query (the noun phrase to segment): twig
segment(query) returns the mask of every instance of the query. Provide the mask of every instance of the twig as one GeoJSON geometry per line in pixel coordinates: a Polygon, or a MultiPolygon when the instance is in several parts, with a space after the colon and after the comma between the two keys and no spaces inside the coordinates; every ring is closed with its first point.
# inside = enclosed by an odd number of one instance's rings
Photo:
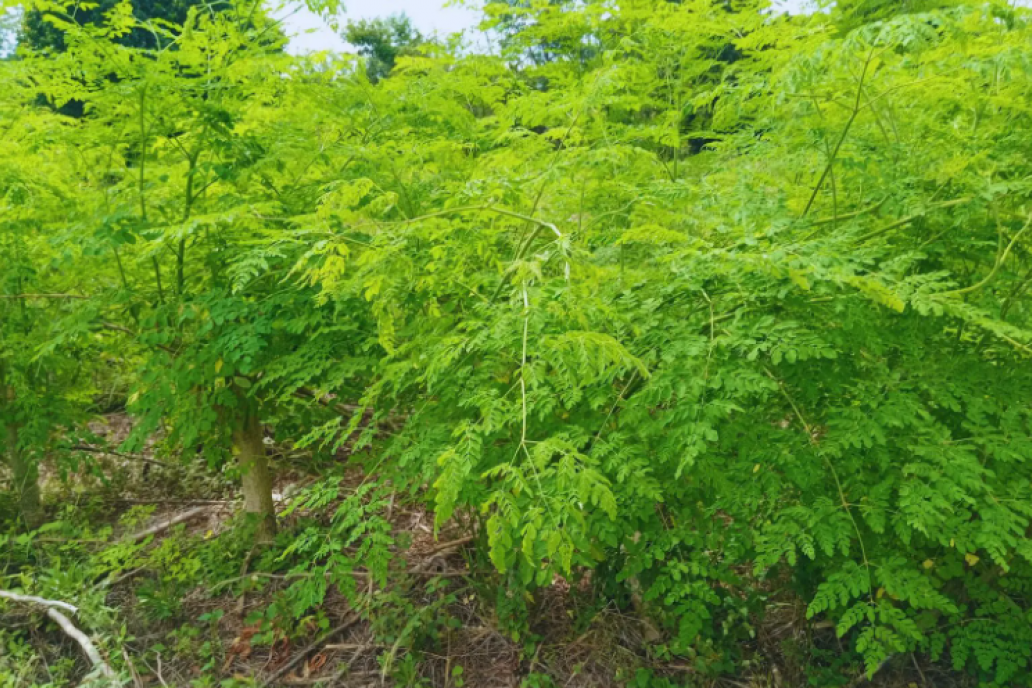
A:
{"type": "Polygon", "coordinates": [[[874,604],[874,588],[870,562],[867,556],[866,547],[857,521],[854,516],[838,473],[833,464],[828,458],[820,444],[812,426],[807,421],[801,410],[792,397],[783,381],[776,377],[769,368],[765,368],[765,372],[775,383],[784,398],[789,404],[798,420],[802,425],[807,435],[809,442],[818,455],[822,459],[832,476],[839,496],[841,505],[852,524],[857,537],[860,550],[867,573],[868,579],[869,595],[873,607],[874,604]]]}
{"type": "Polygon", "coordinates": [[[888,194],[879,201],[865,208],[852,212],[841,215],[817,219],[810,222],[811,226],[816,228],[800,240],[802,243],[810,240],[817,234],[822,226],[852,219],[874,212],[881,208],[889,198],[888,194]]]}
{"type": "Polygon", "coordinates": [[[384,648],[389,647],[388,645],[376,643],[341,643],[339,644],[328,644],[324,646],[324,650],[343,651],[349,650],[358,651],[357,654],[361,654],[370,649],[375,648],[384,648]]]}
{"type": "MultiPolygon", "coordinates": [[[[260,578],[266,579],[287,581],[292,580],[312,578],[320,574],[308,572],[296,572],[281,574],[262,572],[254,572],[223,580],[211,587],[209,592],[214,593],[229,585],[246,580],[256,580],[260,578]]],[[[421,566],[408,572],[411,575],[447,578],[457,578],[470,575],[470,571],[466,569],[447,571],[429,571],[427,566],[421,566]]],[[[370,573],[363,571],[352,571],[347,574],[357,579],[366,580],[370,579],[370,573]]],[[[337,572],[326,571],[321,575],[326,578],[341,574],[337,572]]]]}
{"type": "Polygon", "coordinates": [[[130,671],[135,688],[143,688],[143,684],[140,676],[136,669],[134,664],[125,648],[123,646],[122,652],[123,657],[130,671]]]}
{"type": "Polygon", "coordinates": [[[162,664],[161,655],[159,651],[156,656],[156,675],[159,681],[163,687],[167,688],[168,685],[163,676],[162,671],[162,664]]]}
{"type": "Polygon", "coordinates": [[[928,681],[915,655],[912,651],[910,654],[913,664],[919,675],[921,679],[923,686],[929,686],[928,681]]]}
{"type": "Polygon", "coordinates": [[[126,580],[130,579],[145,569],[145,567],[137,567],[126,572],[114,579],[106,583],[107,587],[114,587],[126,580]]]}
{"type": "Polygon", "coordinates": [[[74,614],[78,612],[77,607],[64,602],[56,601],[4,591],[0,591],[0,597],[18,602],[46,607],[46,615],[58,625],[64,633],[77,642],[93,666],[104,676],[110,678],[115,676],[114,672],[101,656],[99,652],[88,636],[75,626],[68,617],[61,613],[58,608],[64,609],[74,614]]]}
{"type": "Polygon", "coordinates": [[[303,649],[290,660],[272,674],[261,684],[261,688],[267,688],[274,684],[307,657],[309,653],[349,628],[359,621],[360,617],[357,612],[352,612],[341,624],[325,633],[303,649]]]}
{"type": "Polygon", "coordinates": [[[427,554],[439,554],[443,552],[457,548],[475,541],[475,536],[468,536],[453,541],[440,544],[431,549],[427,554]]]}
{"type": "Polygon", "coordinates": [[[346,666],[330,677],[290,678],[285,679],[283,682],[289,685],[305,685],[324,684],[328,686],[338,686],[339,682],[345,675],[350,678],[365,678],[380,677],[380,671],[350,672],[350,666],[346,666]]]}
{"type": "MultiPolygon", "coordinates": [[[[249,550],[242,564],[240,571],[241,579],[247,575],[250,563],[255,551],[255,546],[252,546],[249,550]]],[[[243,623],[245,613],[247,596],[246,588],[242,593],[238,602],[237,609],[237,615],[243,623]]]]}
{"type": "Polygon", "coordinates": [[[294,395],[301,398],[312,399],[324,406],[334,409],[343,415],[350,415],[362,408],[358,405],[335,403],[335,399],[332,395],[318,394],[316,391],[303,387],[295,390],[294,395]]]}

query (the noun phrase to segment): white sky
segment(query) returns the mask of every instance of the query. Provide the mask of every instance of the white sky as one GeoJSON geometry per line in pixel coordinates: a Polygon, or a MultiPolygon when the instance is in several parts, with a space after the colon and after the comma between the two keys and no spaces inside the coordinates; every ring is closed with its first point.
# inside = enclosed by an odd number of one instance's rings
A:
{"type": "MultiPolygon", "coordinates": [[[[425,35],[439,34],[443,36],[473,28],[479,23],[480,13],[473,7],[476,3],[470,2],[470,7],[444,6],[446,0],[342,0],[345,7],[344,20],[368,19],[402,13],[408,15],[418,30],[425,35]]],[[[289,52],[298,53],[323,50],[342,50],[346,48],[344,41],[320,18],[301,6],[301,2],[288,2],[289,9],[274,14],[281,16],[293,12],[285,22],[287,34],[292,36],[289,52]]],[[[811,0],[774,0],[788,11],[797,11],[811,0]]]]}
{"type": "MultiPolygon", "coordinates": [[[[445,0],[344,0],[345,11],[342,17],[344,21],[376,18],[401,13],[408,15],[418,30],[425,35],[437,34],[444,36],[475,27],[480,20],[480,12],[468,7],[443,7],[445,0]]],[[[294,53],[324,50],[343,50],[346,46],[343,40],[319,17],[302,7],[292,14],[285,22],[287,34],[293,37],[289,49],[294,53]]],[[[293,7],[275,16],[281,16],[296,9],[300,3],[291,3],[293,7]]]]}

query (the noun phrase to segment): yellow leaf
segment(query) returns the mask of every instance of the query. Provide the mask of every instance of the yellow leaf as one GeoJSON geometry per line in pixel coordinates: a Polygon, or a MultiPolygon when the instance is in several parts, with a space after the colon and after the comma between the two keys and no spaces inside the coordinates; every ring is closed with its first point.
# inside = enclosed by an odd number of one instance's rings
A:
{"type": "Polygon", "coordinates": [[[926,569],[930,569],[934,567],[935,565],[934,561],[930,559],[928,559],[923,562],[923,567],[926,569]]]}
{"type": "Polygon", "coordinates": [[[980,561],[979,557],[971,553],[965,555],[965,560],[970,566],[974,566],[980,561]]]}
{"type": "Polygon", "coordinates": [[[224,363],[223,359],[221,358],[216,362],[215,366],[215,370],[216,374],[220,372],[223,367],[224,363]]]}
{"type": "Polygon", "coordinates": [[[761,464],[757,463],[754,467],[753,472],[754,474],[758,472],[759,472],[760,468],[761,468],[761,464]]]}
{"type": "Polygon", "coordinates": [[[950,547],[953,548],[955,547],[955,539],[951,538],[950,543],[950,547]]]}
{"type": "Polygon", "coordinates": [[[881,599],[885,594],[885,589],[880,587],[877,591],[876,595],[877,599],[881,599]]]}

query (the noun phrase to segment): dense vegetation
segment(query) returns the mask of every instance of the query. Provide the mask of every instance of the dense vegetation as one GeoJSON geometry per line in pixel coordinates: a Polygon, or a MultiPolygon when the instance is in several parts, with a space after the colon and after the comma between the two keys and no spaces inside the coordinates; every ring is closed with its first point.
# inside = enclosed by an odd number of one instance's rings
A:
{"type": "Polygon", "coordinates": [[[855,1],[803,16],[770,13],[764,0],[614,0],[487,2],[483,13],[490,51],[425,40],[402,18],[350,27],[365,56],[284,54],[281,29],[254,0],[175,5],[181,16],[157,20],[129,4],[34,0],[26,17],[61,36],[0,63],[0,439],[6,466],[0,510],[0,685],[291,685],[578,686],[771,685],[1032,685],[1032,88],[1032,13],[1003,1],[855,1]]]}

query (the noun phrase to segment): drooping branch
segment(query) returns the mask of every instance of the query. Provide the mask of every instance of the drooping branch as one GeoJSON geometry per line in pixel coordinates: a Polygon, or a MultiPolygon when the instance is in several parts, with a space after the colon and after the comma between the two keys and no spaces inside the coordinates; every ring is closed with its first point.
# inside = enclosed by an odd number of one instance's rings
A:
{"type": "Polygon", "coordinates": [[[938,296],[947,296],[954,297],[977,291],[993,280],[996,275],[1005,263],[1015,245],[1021,237],[1032,225],[1032,214],[1030,214],[1027,221],[1020,231],[1016,234],[1003,252],[998,258],[989,274],[984,279],[977,283],[968,287],[940,293],[938,296]]]}

